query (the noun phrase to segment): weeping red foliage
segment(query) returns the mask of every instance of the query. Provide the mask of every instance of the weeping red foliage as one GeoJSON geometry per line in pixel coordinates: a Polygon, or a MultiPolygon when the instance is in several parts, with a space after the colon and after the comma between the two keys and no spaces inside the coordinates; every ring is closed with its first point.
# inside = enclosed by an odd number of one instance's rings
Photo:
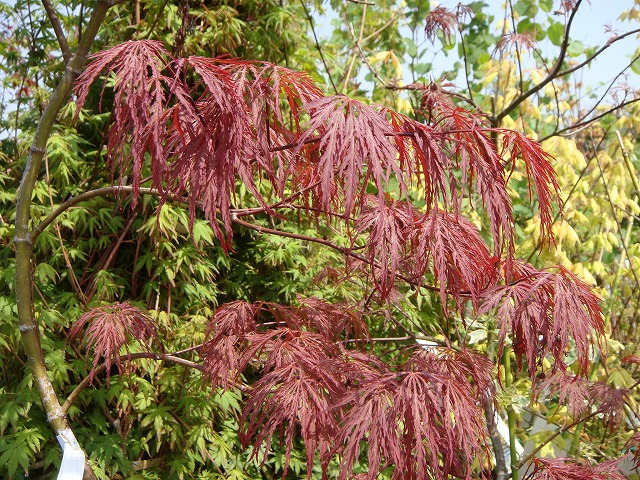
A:
{"type": "Polygon", "coordinates": [[[335,185],[340,186],[345,214],[349,214],[353,211],[356,200],[363,200],[369,180],[373,181],[377,189],[380,202],[384,200],[383,193],[389,180],[393,176],[398,180],[401,192],[406,192],[404,180],[405,176],[397,162],[397,151],[391,138],[393,131],[386,117],[377,109],[342,95],[330,97],[323,97],[306,104],[305,108],[311,117],[306,126],[306,131],[300,136],[298,151],[311,137],[319,136],[316,147],[320,153],[317,169],[321,185],[321,204],[327,211],[334,199],[328,193],[335,192],[335,185]]]}
{"type": "Polygon", "coordinates": [[[541,382],[535,386],[535,392],[536,398],[540,396],[547,397],[557,393],[559,403],[566,406],[571,414],[576,417],[586,413],[589,407],[591,398],[590,399],[587,381],[584,377],[571,374],[568,371],[558,370],[547,377],[541,382]]]}
{"type": "MultiPolygon", "coordinates": [[[[362,440],[366,439],[369,470],[368,480],[376,479],[380,469],[388,465],[394,465],[393,479],[419,479],[426,478],[447,479],[449,474],[462,478],[471,478],[470,458],[486,462],[488,449],[485,421],[470,382],[469,371],[447,364],[452,358],[432,352],[419,351],[396,370],[385,368],[373,373],[370,368],[357,389],[345,396],[335,407],[346,408],[337,447],[343,454],[339,479],[347,479],[359,458],[362,440]]],[[[481,372],[483,365],[471,366],[479,378],[486,379],[489,372],[481,372]]],[[[483,382],[481,388],[487,388],[483,382]]]]}
{"type": "Polygon", "coordinates": [[[596,336],[604,333],[604,320],[597,295],[583,282],[570,272],[562,267],[557,267],[557,273],[537,269],[523,262],[516,262],[513,266],[511,284],[491,287],[482,293],[484,301],[481,307],[481,312],[486,312],[495,308],[497,316],[501,323],[499,335],[500,352],[507,333],[510,329],[513,340],[513,347],[519,362],[525,357],[531,377],[535,377],[537,367],[542,365],[542,360],[547,355],[551,355],[555,361],[554,368],[566,369],[565,356],[571,348],[577,349],[577,368],[579,373],[585,373],[589,363],[589,351],[591,342],[596,336]],[[570,339],[574,342],[575,346],[571,345],[570,339]]]}
{"type": "MultiPolygon", "coordinates": [[[[304,441],[307,453],[308,478],[311,478],[315,452],[319,451],[325,467],[329,463],[331,442],[337,428],[337,419],[332,407],[333,399],[342,397],[345,391],[342,365],[337,345],[314,333],[282,328],[272,331],[249,335],[248,340],[251,346],[246,350],[243,361],[247,364],[255,358],[263,363],[263,375],[253,386],[242,413],[241,423],[245,424],[245,429],[240,436],[241,441],[247,445],[252,439],[256,445],[269,444],[277,431],[281,433],[286,450],[285,477],[298,427],[304,441]]],[[[258,449],[254,449],[254,455],[258,455],[258,449]]]]}
{"type": "Polygon", "coordinates": [[[439,121],[443,123],[442,128],[452,136],[451,154],[456,160],[461,172],[460,179],[460,188],[462,192],[471,191],[475,184],[475,189],[480,195],[490,219],[490,227],[496,252],[501,253],[506,244],[508,256],[513,256],[513,218],[511,201],[507,193],[502,160],[486,129],[484,129],[478,118],[460,107],[450,108],[445,107],[441,111],[439,121]]]}
{"type": "Polygon", "coordinates": [[[473,224],[458,215],[435,209],[430,213],[422,216],[417,222],[412,238],[416,271],[416,276],[419,278],[432,269],[439,284],[441,297],[444,305],[448,294],[453,296],[460,307],[464,303],[461,295],[463,291],[471,295],[475,304],[479,300],[479,294],[498,280],[498,259],[490,254],[488,247],[473,224]]]}
{"type": "Polygon", "coordinates": [[[251,304],[242,300],[225,304],[218,308],[209,324],[205,341],[201,349],[205,372],[214,386],[219,385],[229,387],[234,384],[242,370],[239,364],[245,335],[254,331],[256,327],[255,317],[261,304],[251,304]]]}
{"type": "Polygon", "coordinates": [[[385,110],[393,129],[396,134],[395,141],[402,169],[407,172],[409,178],[416,176],[419,183],[425,191],[425,205],[428,212],[437,206],[440,200],[445,207],[450,205],[453,198],[457,199],[457,191],[453,188],[454,182],[454,164],[446,152],[445,135],[435,128],[416,121],[391,110],[385,110]]]}
{"type": "MultiPolygon", "coordinates": [[[[225,250],[231,248],[234,215],[240,215],[242,196],[236,194],[241,184],[252,196],[250,213],[274,216],[287,209],[328,218],[350,236],[350,252],[372,281],[381,302],[393,303],[399,278],[438,290],[445,309],[451,298],[462,316],[470,299],[474,312],[495,311],[500,326],[499,351],[509,334],[520,365],[524,358],[533,379],[547,356],[554,359],[552,375],[542,388],[565,387],[560,400],[582,402],[583,386],[567,373],[566,355],[573,347],[577,352],[577,374],[586,373],[591,339],[604,331],[598,296],[566,269],[542,270],[515,260],[513,212],[507,188],[509,170],[521,159],[536,191],[544,242],[552,242],[553,204],[560,201],[550,157],[536,142],[514,131],[490,128],[478,115],[456,106],[445,90],[436,85],[411,87],[421,92],[425,124],[383,107],[368,105],[341,95],[325,97],[308,75],[267,63],[225,58],[172,58],[159,42],[131,41],[95,55],[76,85],[78,107],[83,108],[91,86],[104,71],[113,76],[114,103],[106,154],[121,178],[130,177],[138,195],[143,168],[151,167],[152,183],[164,202],[177,197],[189,206],[191,222],[201,208],[225,250]],[[483,205],[489,225],[487,239],[461,214],[468,204],[483,205]],[[417,209],[411,201],[425,202],[417,209]]],[[[200,352],[207,377],[215,386],[234,387],[245,372],[259,378],[249,386],[241,419],[243,443],[253,443],[254,455],[278,437],[285,447],[285,476],[295,439],[305,440],[309,476],[317,452],[326,476],[329,462],[338,456],[341,480],[349,477],[366,450],[370,472],[360,478],[374,479],[385,466],[393,466],[393,479],[468,478],[489,461],[486,427],[480,400],[493,397],[494,366],[485,357],[467,350],[418,349],[408,357],[404,351],[388,363],[365,352],[369,334],[361,313],[349,305],[300,298],[294,306],[265,302],[233,302],[220,306],[211,320],[200,352]]],[[[92,376],[102,356],[108,369],[130,337],[146,342],[156,333],[145,313],[126,303],[90,310],[73,324],[71,338],[78,337],[86,325],[85,346],[94,353],[92,376]]],[[[615,478],[613,466],[593,467],[570,461],[535,460],[530,479],[615,478]]],[[[426,30],[433,40],[439,30],[447,40],[466,9],[458,6],[457,15],[439,6],[430,12],[426,30]]],[[[596,408],[610,420],[616,418],[625,393],[594,385],[591,394],[601,399],[596,408]]]]}
{"type": "MultiPolygon", "coordinates": [[[[503,156],[508,155],[513,166],[520,158],[524,163],[528,177],[533,180],[535,186],[539,204],[539,211],[541,223],[542,243],[547,243],[551,241],[553,236],[552,231],[553,222],[552,209],[553,203],[561,205],[558,183],[555,178],[555,172],[550,163],[552,157],[536,142],[528,138],[520,132],[503,129],[499,131],[503,137],[503,156]]],[[[531,187],[529,190],[531,198],[531,187]]]]}
{"type": "Polygon", "coordinates": [[[333,304],[317,298],[304,298],[299,300],[300,304],[297,310],[302,326],[318,333],[326,339],[330,341],[348,340],[350,339],[367,341],[370,336],[368,328],[362,317],[362,313],[355,308],[344,303],[339,303],[333,304]]]}
{"type": "MultiPolygon", "coordinates": [[[[124,175],[124,166],[132,163],[132,183],[135,189],[139,188],[141,179],[140,175],[145,156],[148,151],[153,159],[164,159],[168,153],[164,151],[165,132],[165,110],[168,97],[164,88],[171,79],[164,74],[168,53],[160,42],[147,40],[129,41],[91,56],[91,61],[77,80],[76,89],[78,113],[83,106],[89,93],[90,87],[105,69],[115,74],[113,120],[109,129],[107,145],[108,161],[121,167],[124,175]]],[[[134,205],[138,195],[134,191],[134,205]]]]}
{"type": "Polygon", "coordinates": [[[624,388],[617,388],[611,385],[601,382],[597,382],[588,386],[588,391],[591,401],[590,403],[596,407],[596,412],[603,414],[603,423],[611,430],[622,421],[625,419],[624,407],[627,400],[628,389],[624,388]]]}
{"type": "Polygon", "coordinates": [[[403,258],[407,254],[406,249],[416,213],[407,202],[390,201],[384,202],[370,201],[370,206],[360,217],[356,225],[359,232],[369,232],[367,244],[367,249],[369,261],[377,266],[373,273],[373,278],[382,295],[386,297],[394,286],[394,282],[403,258]]]}
{"type": "Polygon", "coordinates": [[[121,367],[120,351],[123,347],[128,350],[128,340],[133,339],[139,341],[146,345],[149,341],[156,336],[156,330],[152,320],[144,311],[126,302],[102,306],[93,308],[82,315],[73,323],[69,332],[69,340],[72,341],[81,335],[87,356],[91,353],[93,357],[90,379],[92,381],[101,358],[103,357],[108,379],[110,375],[110,368],[113,361],[121,372],[121,367]]]}
{"type": "Polygon", "coordinates": [[[624,480],[625,477],[621,474],[618,468],[618,464],[619,460],[607,461],[595,466],[587,462],[576,459],[562,458],[551,459],[535,458],[533,461],[533,470],[522,479],[525,480],[624,480]]]}

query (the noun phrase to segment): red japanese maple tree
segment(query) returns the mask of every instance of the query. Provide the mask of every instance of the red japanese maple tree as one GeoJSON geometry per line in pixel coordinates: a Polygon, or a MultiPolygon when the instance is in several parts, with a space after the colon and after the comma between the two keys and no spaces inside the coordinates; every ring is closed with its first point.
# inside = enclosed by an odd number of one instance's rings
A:
{"type": "MultiPolygon", "coordinates": [[[[95,55],[76,83],[78,110],[83,106],[90,88],[105,70],[113,77],[114,98],[107,147],[108,161],[121,175],[130,177],[134,200],[140,195],[143,168],[150,161],[152,190],[165,201],[186,203],[192,218],[202,209],[221,245],[232,250],[234,224],[276,235],[286,235],[335,247],[369,277],[377,300],[392,306],[399,282],[438,291],[444,307],[462,314],[494,312],[499,321],[499,351],[510,335],[517,358],[535,378],[543,368],[543,359],[551,359],[550,378],[567,379],[566,352],[576,349],[578,376],[587,372],[590,344],[605,329],[597,297],[586,284],[561,267],[540,270],[515,258],[513,213],[506,180],[517,162],[522,162],[537,196],[544,240],[550,243],[554,204],[560,199],[549,156],[536,142],[513,130],[489,128],[479,116],[457,106],[436,86],[422,87],[424,123],[386,108],[339,96],[325,96],[308,75],[267,63],[223,58],[174,58],[156,41],[130,41],[95,55]],[[246,218],[258,215],[281,216],[290,209],[346,226],[353,240],[351,247],[341,247],[324,238],[303,236],[254,225],[246,218]],[[462,215],[465,198],[478,198],[490,225],[488,240],[462,215]],[[239,205],[235,192],[240,181],[253,196],[253,206],[239,205]],[[394,195],[388,193],[391,181],[398,186],[394,195]],[[367,239],[363,247],[354,239],[367,239]]],[[[325,471],[331,459],[338,458],[341,479],[349,478],[363,451],[369,457],[367,479],[375,479],[382,468],[394,466],[393,478],[414,479],[482,476],[491,458],[483,403],[493,401],[495,367],[486,357],[467,348],[417,347],[391,366],[362,347],[369,335],[360,311],[309,297],[296,306],[238,301],[222,305],[212,318],[201,351],[202,367],[214,387],[235,388],[246,369],[259,370],[259,379],[246,389],[241,436],[243,443],[269,446],[274,437],[281,438],[289,459],[296,437],[305,441],[309,474],[317,458],[325,471]]],[[[149,343],[155,331],[145,313],[125,303],[84,314],[71,329],[77,337],[88,324],[84,346],[97,357],[120,364],[118,353],[129,335],[149,343]]],[[[538,460],[530,478],[562,478],[553,473],[566,469],[615,478],[611,465],[596,471],[584,465],[538,460]]]]}

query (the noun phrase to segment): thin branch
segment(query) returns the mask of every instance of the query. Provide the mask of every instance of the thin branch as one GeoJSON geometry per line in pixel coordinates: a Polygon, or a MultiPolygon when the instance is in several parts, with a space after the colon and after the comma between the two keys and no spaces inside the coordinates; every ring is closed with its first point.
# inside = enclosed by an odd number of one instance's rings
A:
{"type": "Polygon", "coordinates": [[[623,34],[612,37],[606,42],[606,44],[595,52],[584,61],[566,70],[564,70],[558,73],[557,76],[558,77],[564,76],[574,72],[587,65],[603,52],[616,42],[636,33],[640,33],[640,28],[629,31],[623,34]]]}
{"type": "Polygon", "coordinates": [[[471,87],[470,80],[470,75],[468,58],[466,49],[466,45],[464,37],[462,33],[462,29],[459,25],[458,29],[460,36],[461,44],[463,52],[463,59],[465,71],[465,79],[467,87],[468,94],[472,104],[476,104],[473,98],[473,91],[471,87]]]}
{"type": "MultiPolygon", "coordinates": [[[[54,228],[62,254],[72,288],[81,302],[86,305],[87,301],[76,275],[70,258],[62,237],[59,224],[55,223],[54,228]]],[[[54,204],[51,186],[50,183],[50,176],[48,159],[45,155],[45,177],[50,204],[52,208],[54,204]]]]}
{"type": "Polygon", "coordinates": [[[336,95],[340,93],[339,92],[332,78],[331,71],[326,61],[315,30],[313,19],[303,0],[300,0],[300,3],[304,10],[308,21],[310,25],[314,39],[316,48],[320,54],[321,60],[324,66],[331,84],[336,95]]]}
{"type": "MultiPolygon", "coordinates": [[[[134,212],[129,219],[126,225],[122,230],[115,243],[104,260],[99,263],[97,267],[98,270],[105,270],[113,261],[125,237],[129,231],[137,217],[137,212],[134,212]]],[[[91,301],[96,293],[98,284],[98,278],[96,274],[91,281],[87,290],[85,306],[91,301]]]]}
{"type": "MultiPolygon", "coordinates": [[[[549,437],[542,442],[527,456],[522,459],[518,464],[518,468],[520,468],[532,460],[537,453],[554,439],[558,436],[576,426],[592,418],[601,412],[599,410],[595,410],[589,414],[563,427],[562,427],[549,437]]],[[[640,385],[640,380],[634,383],[628,390],[632,390],[640,385]]]]}
{"type": "MultiPolygon", "coordinates": [[[[137,359],[148,359],[171,362],[202,371],[204,371],[204,366],[200,364],[170,354],[166,354],[149,352],[142,352],[123,355],[120,357],[121,361],[129,361],[137,359]]],[[[102,364],[93,371],[92,374],[85,377],[69,395],[62,406],[62,410],[66,416],[69,409],[83,390],[90,386],[92,380],[95,375],[101,373],[106,370],[106,364],[102,364]]]]}
{"type": "MultiPolygon", "coordinates": [[[[41,221],[31,232],[31,239],[33,243],[47,226],[48,226],[60,215],[71,207],[79,203],[92,198],[112,194],[116,194],[120,192],[133,192],[134,186],[113,186],[100,188],[88,191],[71,198],[61,204],[41,221]]],[[[142,187],[137,190],[142,194],[151,194],[160,195],[161,193],[155,189],[142,187]]]]}
{"type": "MultiPolygon", "coordinates": [[[[351,76],[351,73],[355,64],[355,61],[358,55],[354,53],[351,58],[349,66],[343,82],[343,91],[346,91],[347,86],[351,76]]],[[[361,42],[364,32],[364,27],[366,18],[367,8],[367,3],[365,3],[363,9],[360,25],[359,38],[361,42]]]]}
{"type": "MultiPolygon", "coordinates": [[[[524,90],[523,76],[522,63],[519,45],[518,41],[516,39],[515,43],[515,47],[517,63],[518,68],[519,72],[519,80],[520,92],[522,93],[524,90]]],[[[512,0],[509,0],[509,4],[511,15],[511,20],[513,32],[515,33],[517,32],[517,28],[514,13],[513,3],[512,0]]]]}
{"type": "MultiPolygon", "coordinates": [[[[361,261],[367,264],[372,264],[367,258],[354,252],[353,249],[342,247],[330,241],[320,238],[313,237],[300,234],[283,231],[261,226],[239,219],[237,216],[232,214],[232,222],[244,227],[264,234],[268,234],[300,240],[320,244],[333,249],[345,255],[361,261]]],[[[411,285],[418,286],[417,282],[401,274],[397,274],[398,278],[411,285]]],[[[420,286],[426,289],[439,292],[441,288],[434,286],[421,284],[420,286]]],[[[379,266],[374,263],[374,267],[379,266]]]]}
{"type": "Polygon", "coordinates": [[[65,64],[69,62],[72,56],[72,54],[62,28],[61,22],[49,0],[42,0],[42,3],[52,26],[65,61],[65,64]]]}
{"type": "Polygon", "coordinates": [[[569,35],[571,26],[582,0],[577,0],[569,16],[565,29],[558,58],[551,72],[538,84],[520,95],[516,98],[496,116],[492,120],[493,127],[499,125],[501,121],[523,102],[528,98],[540,90],[555,78],[557,77],[560,72],[566,56],[570,39],[569,35]]]}
{"type": "MultiPolygon", "coordinates": [[[[553,132],[539,140],[541,142],[545,139],[558,135],[561,135],[568,130],[572,130],[575,128],[580,129],[570,134],[576,133],[589,126],[594,120],[592,119],[588,121],[584,122],[584,119],[588,117],[592,113],[593,113],[604,100],[606,96],[614,86],[619,78],[626,72],[636,60],[640,59],[640,55],[638,55],[633,58],[629,64],[616,75],[597,101],[592,105],[590,109],[579,118],[576,123],[562,129],[558,129],[559,119],[559,113],[556,117],[556,126],[553,132]]],[[[624,98],[623,102],[609,110],[606,114],[611,113],[624,105],[624,98]]],[[[554,88],[554,94],[555,92],[555,86],[554,88]]]]}
{"type": "Polygon", "coordinates": [[[527,456],[522,459],[517,466],[519,470],[522,467],[532,460],[537,453],[554,439],[558,436],[569,430],[574,427],[596,416],[599,412],[597,410],[589,414],[584,417],[580,418],[569,424],[559,429],[550,436],[543,441],[527,456]]]}
{"type": "Polygon", "coordinates": [[[587,127],[593,123],[608,115],[629,105],[636,103],[640,101],[640,97],[624,102],[623,102],[588,120],[583,121],[564,128],[559,130],[553,134],[548,135],[538,140],[540,142],[541,142],[553,136],[561,135],[568,131],[572,131],[576,129],[582,129],[583,127],[587,127]]]}
{"type": "MultiPolygon", "coordinates": [[[[387,83],[383,80],[377,72],[372,66],[368,60],[355,34],[353,27],[350,23],[347,23],[350,33],[353,38],[355,46],[360,54],[361,58],[372,74],[380,83],[382,86],[386,86],[387,83]]],[[[345,15],[345,22],[347,22],[347,19],[345,15]]]]}
{"type": "Polygon", "coordinates": [[[402,10],[400,10],[395,14],[384,24],[376,30],[367,36],[362,39],[361,45],[366,45],[371,39],[376,37],[383,31],[397,21],[404,13],[402,10]]]}

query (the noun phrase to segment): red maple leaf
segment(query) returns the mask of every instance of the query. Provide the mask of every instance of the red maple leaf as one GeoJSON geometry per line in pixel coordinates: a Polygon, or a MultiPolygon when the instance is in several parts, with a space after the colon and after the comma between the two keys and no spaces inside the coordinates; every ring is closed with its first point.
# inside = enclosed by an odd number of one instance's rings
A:
{"type": "Polygon", "coordinates": [[[599,304],[599,299],[589,286],[563,267],[557,267],[557,273],[537,269],[523,262],[514,262],[513,267],[513,281],[508,285],[491,287],[481,294],[485,300],[479,311],[486,312],[494,308],[501,323],[499,335],[500,352],[509,329],[513,337],[513,348],[520,363],[525,356],[532,379],[536,374],[536,368],[549,353],[555,360],[555,368],[566,369],[565,357],[573,339],[578,356],[577,361],[578,372],[584,374],[589,364],[589,349],[594,336],[604,334],[604,319],[599,304]]]}
{"type": "Polygon", "coordinates": [[[406,191],[404,177],[397,160],[397,151],[391,139],[393,132],[391,126],[383,114],[374,108],[341,95],[332,97],[323,97],[304,105],[311,117],[306,126],[306,132],[300,136],[296,152],[300,151],[308,140],[319,134],[316,146],[320,153],[317,168],[322,188],[318,191],[322,195],[321,202],[323,209],[328,210],[332,200],[331,193],[335,191],[335,185],[340,186],[344,204],[345,215],[353,211],[356,200],[362,201],[369,181],[373,181],[377,189],[380,203],[384,201],[385,187],[392,175],[399,181],[401,193],[406,191]]]}
{"type": "Polygon", "coordinates": [[[129,339],[134,339],[148,346],[148,341],[156,336],[156,331],[152,320],[143,310],[126,302],[95,307],[81,315],[72,325],[69,332],[69,340],[72,341],[83,334],[83,343],[87,357],[91,351],[93,358],[91,371],[89,376],[92,381],[101,358],[103,357],[108,379],[110,376],[110,369],[112,362],[116,364],[120,373],[122,369],[120,352],[123,347],[129,352],[128,343],[129,339]]]}
{"type": "Polygon", "coordinates": [[[498,280],[498,259],[490,254],[489,249],[475,226],[461,216],[441,210],[435,210],[422,216],[418,221],[412,237],[416,275],[421,276],[432,269],[435,276],[439,283],[442,302],[446,306],[446,298],[450,293],[461,307],[465,300],[461,296],[462,292],[470,293],[474,303],[478,301],[480,293],[498,280]]]}
{"type": "Polygon", "coordinates": [[[394,465],[393,479],[448,478],[449,474],[464,478],[470,474],[468,458],[477,458],[486,460],[488,451],[487,434],[484,417],[465,371],[453,369],[443,370],[443,363],[448,361],[447,357],[442,358],[437,353],[420,350],[395,371],[383,368],[376,372],[371,364],[359,387],[339,401],[336,407],[346,408],[337,445],[343,454],[339,479],[348,478],[355,462],[360,458],[361,443],[366,439],[369,471],[365,478],[373,480],[381,469],[388,465],[394,465]]]}

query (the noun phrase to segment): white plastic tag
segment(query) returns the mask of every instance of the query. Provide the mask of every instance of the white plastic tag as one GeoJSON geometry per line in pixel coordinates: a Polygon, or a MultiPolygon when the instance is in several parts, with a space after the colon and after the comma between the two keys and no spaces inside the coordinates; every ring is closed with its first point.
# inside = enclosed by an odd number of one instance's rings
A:
{"type": "Polygon", "coordinates": [[[73,433],[69,428],[60,432],[57,438],[63,450],[63,456],[61,465],[57,480],[82,480],[84,471],[85,459],[85,455],[83,451],[80,447],[73,433]]]}

